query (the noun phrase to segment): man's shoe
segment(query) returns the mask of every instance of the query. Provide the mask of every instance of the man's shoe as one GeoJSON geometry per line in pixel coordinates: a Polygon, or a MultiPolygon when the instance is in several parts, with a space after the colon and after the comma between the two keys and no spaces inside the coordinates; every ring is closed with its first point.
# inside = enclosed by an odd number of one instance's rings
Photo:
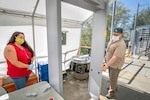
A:
{"type": "Polygon", "coordinates": [[[115,97],[115,95],[113,94],[109,94],[109,93],[105,96],[109,99],[111,99],[115,97]]]}
{"type": "MultiPolygon", "coordinates": [[[[118,88],[117,86],[116,90],[116,92],[118,88]]],[[[106,89],[109,90],[109,87],[106,89]]]]}

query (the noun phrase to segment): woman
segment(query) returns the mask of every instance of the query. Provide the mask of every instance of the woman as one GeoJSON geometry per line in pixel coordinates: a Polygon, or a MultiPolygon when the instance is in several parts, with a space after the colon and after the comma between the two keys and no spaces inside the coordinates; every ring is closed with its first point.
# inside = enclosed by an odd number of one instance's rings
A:
{"type": "Polygon", "coordinates": [[[4,56],[6,60],[8,68],[7,69],[7,75],[9,75],[12,79],[14,82],[16,89],[20,89],[25,87],[30,74],[31,74],[32,70],[34,65],[32,64],[34,59],[34,52],[30,46],[28,44],[25,39],[24,33],[20,32],[14,32],[10,39],[9,38],[9,42],[8,42],[6,47],[4,51],[4,56]]]}

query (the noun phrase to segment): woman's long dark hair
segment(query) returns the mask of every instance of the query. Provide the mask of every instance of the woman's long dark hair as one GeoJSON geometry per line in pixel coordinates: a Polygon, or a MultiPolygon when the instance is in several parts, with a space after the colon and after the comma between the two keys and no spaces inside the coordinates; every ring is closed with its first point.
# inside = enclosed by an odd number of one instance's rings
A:
{"type": "MultiPolygon", "coordinates": [[[[14,32],[9,40],[9,43],[8,41],[7,45],[13,43],[15,43],[15,39],[19,34],[23,34],[24,36],[24,33],[20,32],[14,32]]],[[[26,40],[25,40],[23,44],[21,45],[25,47],[31,52],[32,56],[32,57],[36,55],[35,54],[33,50],[28,44],[26,40]]]]}

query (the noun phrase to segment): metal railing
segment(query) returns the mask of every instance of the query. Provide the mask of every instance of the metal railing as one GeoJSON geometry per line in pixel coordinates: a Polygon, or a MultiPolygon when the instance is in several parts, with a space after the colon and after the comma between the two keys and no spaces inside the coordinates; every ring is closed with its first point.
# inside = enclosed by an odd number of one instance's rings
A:
{"type": "MultiPolygon", "coordinates": [[[[73,57],[74,57],[78,55],[80,55],[81,51],[80,50],[81,48],[90,49],[91,49],[91,47],[85,46],[80,46],[80,48],[67,51],[64,53],[62,53],[63,56],[64,54],[62,63],[64,66],[65,70],[67,70],[66,66],[65,66],[67,62],[71,61],[73,57]],[[72,56],[68,58],[67,55],[73,52],[76,52],[76,55],[73,55],[72,56]]],[[[35,68],[35,74],[37,74],[37,63],[38,63],[40,59],[47,58],[47,61],[48,61],[48,56],[39,56],[35,58],[35,62],[34,63],[36,67],[35,68]]],[[[4,61],[0,61],[0,64],[2,64],[6,63],[5,59],[4,61]]],[[[48,63],[48,62],[47,62],[47,63],[48,63]]]]}

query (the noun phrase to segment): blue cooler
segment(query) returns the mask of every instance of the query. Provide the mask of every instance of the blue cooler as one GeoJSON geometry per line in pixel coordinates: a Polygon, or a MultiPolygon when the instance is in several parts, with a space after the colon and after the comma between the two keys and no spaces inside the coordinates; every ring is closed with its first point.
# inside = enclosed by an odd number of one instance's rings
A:
{"type": "Polygon", "coordinates": [[[43,64],[43,65],[38,63],[38,70],[39,82],[42,81],[47,81],[49,83],[48,70],[48,64],[43,64]]]}

